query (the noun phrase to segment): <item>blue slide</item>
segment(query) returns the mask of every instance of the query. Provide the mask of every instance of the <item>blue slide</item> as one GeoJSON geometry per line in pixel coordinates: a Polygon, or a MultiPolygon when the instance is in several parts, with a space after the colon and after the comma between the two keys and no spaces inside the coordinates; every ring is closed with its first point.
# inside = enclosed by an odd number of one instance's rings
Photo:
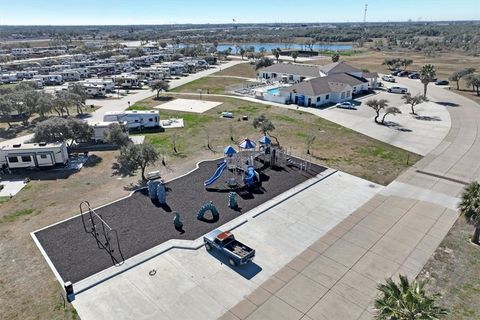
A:
{"type": "Polygon", "coordinates": [[[204,182],[204,185],[205,187],[210,185],[214,183],[222,174],[225,169],[226,169],[227,165],[226,161],[223,161],[218,167],[215,172],[214,174],[211,178],[204,182]]]}
{"type": "Polygon", "coordinates": [[[246,176],[244,177],[244,181],[247,186],[249,187],[254,185],[255,181],[255,176],[256,178],[255,171],[255,170],[253,166],[248,166],[247,169],[246,176]]]}

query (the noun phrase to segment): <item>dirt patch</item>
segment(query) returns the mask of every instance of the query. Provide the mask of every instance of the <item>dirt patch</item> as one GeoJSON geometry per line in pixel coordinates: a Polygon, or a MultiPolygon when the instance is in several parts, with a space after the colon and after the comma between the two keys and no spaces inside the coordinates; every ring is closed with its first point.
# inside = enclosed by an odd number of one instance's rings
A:
{"type": "Polygon", "coordinates": [[[473,231],[473,227],[467,224],[464,218],[460,217],[427,263],[418,277],[429,281],[428,288],[431,292],[437,292],[441,294],[440,304],[450,310],[450,314],[445,318],[455,320],[480,319],[480,246],[473,245],[470,241],[473,231]]]}

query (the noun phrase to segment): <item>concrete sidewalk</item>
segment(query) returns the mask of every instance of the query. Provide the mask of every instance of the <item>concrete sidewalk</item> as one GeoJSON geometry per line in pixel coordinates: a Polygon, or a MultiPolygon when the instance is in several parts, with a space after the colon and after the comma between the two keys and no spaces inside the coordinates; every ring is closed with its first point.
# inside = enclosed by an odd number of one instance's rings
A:
{"type": "MultiPolygon", "coordinates": [[[[456,206],[465,182],[480,178],[480,139],[477,139],[480,122],[477,104],[450,91],[430,86],[429,91],[430,100],[455,106],[448,108],[453,125],[444,140],[425,157],[362,207],[294,259],[283,269],[261,285],[257,291],[246,297],[221,318],[226,319],[308,319],[321,320],[372,319],[374,314],[373,301],[377,293],[376,284],[386,278],[404,274],[414,279],[432,255],[458,217],[456,206]]],[[[399,80],[411,86],[422,86],[417,82],[406,79],[399,80]]]]}

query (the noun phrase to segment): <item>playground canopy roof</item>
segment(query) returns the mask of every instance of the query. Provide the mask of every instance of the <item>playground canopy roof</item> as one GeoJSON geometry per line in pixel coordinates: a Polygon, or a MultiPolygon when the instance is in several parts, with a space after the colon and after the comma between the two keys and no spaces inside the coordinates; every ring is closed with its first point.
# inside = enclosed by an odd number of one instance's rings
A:
{"type": "Polygon", "coordinates": [[[256,146],[255,142],[251,141],[249,138],[245,138],[239,145],[240,148],[245,149],[254,149],[256,146]]]}
{"type": "Polygon", "coordinates": [[[266,135],[264,136],[258,141],[262,144],[268,145],[271,144],[271,139],[267,136],[266,135]]]}
{"type": "Polygon", "coordinates": [[[224,154],[227,155],[232,155],[236,153],[237,151],[230,145],[224,148],[224,154]]]}

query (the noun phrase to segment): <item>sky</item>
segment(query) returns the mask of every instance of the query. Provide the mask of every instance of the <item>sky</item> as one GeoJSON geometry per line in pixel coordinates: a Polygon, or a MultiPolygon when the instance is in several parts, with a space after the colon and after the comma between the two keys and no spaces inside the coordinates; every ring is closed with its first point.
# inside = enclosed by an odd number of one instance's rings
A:
{"type": "Polygon", "coordinates": [[[368,3],[367,22],[399,21],[466,20],[480,20],[480,0],[342,0],[338,1],[326,0],[234,0],[92,0],[0,0],[0,25],[27,25],[72,25],[153,24],[210,23],[230,23],[235,19],[237,23],[298,22],[357,22],[363,20],[364,6],[368,3]]]}

